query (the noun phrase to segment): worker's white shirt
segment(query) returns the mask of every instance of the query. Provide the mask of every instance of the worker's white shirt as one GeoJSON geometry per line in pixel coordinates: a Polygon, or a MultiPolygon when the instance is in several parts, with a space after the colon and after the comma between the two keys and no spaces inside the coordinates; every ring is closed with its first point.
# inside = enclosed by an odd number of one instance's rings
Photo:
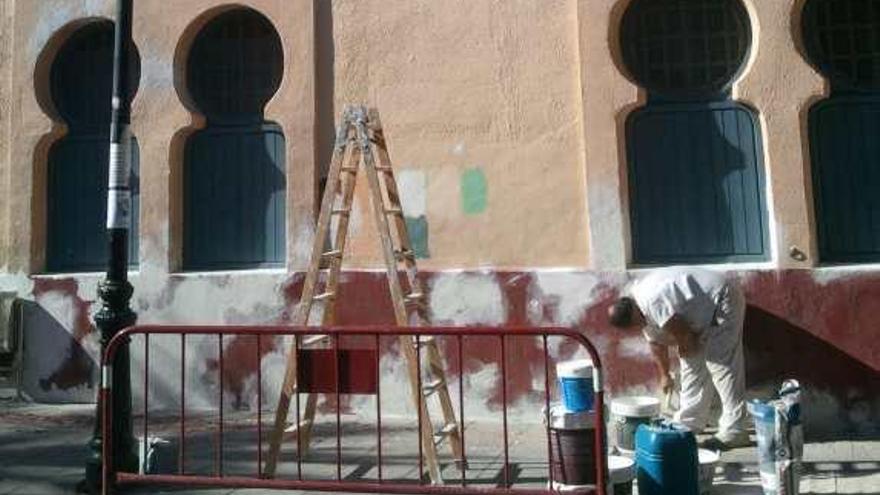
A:
{"type": "Polygon", "coordinates": [[[745,389],[745,374],[743,358],[742,329],[746,303],[742,291],[737,285],[728,283],[723,274],[701,269],[674,267],[657,270],[639,280],[632,289],[632,295],[649,324],[643,331],[648,341],[676,345],[673,338],[661,328],[675,315],[683,317],[693,331],[698,332],[703,343],[692,355],[680,358],[681,378],[681,406],[675,420],[698,432],[708,424],[714,386],[722,401],[722,414],[719,420],[719,436],[727,438],[747,430],[748,420],[744,399],[745,389]]]}
{"type": "Polygon", "coordinates": [[[662,330],[663,326],[676,314],[686,321],[693,331],[701,333],[714,323],[719,296],[727,284],[724,274],[707,270],[687,267],[670,267],[655,270],[635,283],[631,291],[632,296],[647,320],[648,325],[643,331],[648,341],[673,345],[672,337],[662,330]]]}

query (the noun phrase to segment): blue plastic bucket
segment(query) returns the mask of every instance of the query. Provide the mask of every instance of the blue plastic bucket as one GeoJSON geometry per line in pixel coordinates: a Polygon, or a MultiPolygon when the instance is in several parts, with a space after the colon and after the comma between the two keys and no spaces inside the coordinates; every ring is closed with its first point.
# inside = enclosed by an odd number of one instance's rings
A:
{"type": "Polygon", "coordinates": [[[568,411],[575,412],[589,411],[593,409],[594,397],[594,389],[593,366],[591,360],[576,360],[559,363],[556,368],[563,404],[568,411]]]}

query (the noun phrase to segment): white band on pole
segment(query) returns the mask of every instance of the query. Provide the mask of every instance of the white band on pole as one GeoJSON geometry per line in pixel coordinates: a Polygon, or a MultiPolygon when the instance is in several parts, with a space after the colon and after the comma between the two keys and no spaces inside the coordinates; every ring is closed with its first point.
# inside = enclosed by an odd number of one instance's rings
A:
{"type": "Polygon", "coordinates": [[[121,130],[120,143],[110,143],[110,150],[109,177],[107,212],[107,229],[129,229],[131,225],[131,193],[130,189],[131,167],[131,136],[129,130],[126,126],[121,130]]]}
{"type": "Polygon", "coordinates": [[[102,389],[110,389],[112,386],[112,366],[108,365],[104,365],[102,368],[102,380],[101,385],[102,389]]]}

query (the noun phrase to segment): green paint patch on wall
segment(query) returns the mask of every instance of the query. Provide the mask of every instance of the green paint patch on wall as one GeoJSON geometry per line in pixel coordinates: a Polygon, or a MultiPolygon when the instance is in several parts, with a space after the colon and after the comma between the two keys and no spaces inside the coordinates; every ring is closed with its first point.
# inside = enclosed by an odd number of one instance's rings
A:
{"type": "Polygon", "coordinates": [[[428,223],[426,217],[424,215],[417,217],[405,217],[408,232],[413,250],[417,259],[425,259],[430,257],[428,238],[428,223]]]}
{"type": "Polygon", "coordinates": [[[464,171],[461,178],[461,193],[462,209],[466,215],[474,215],[484,213],[487,205],[487,182],[484,172],[478,168],[472,168],[464,171]]]}

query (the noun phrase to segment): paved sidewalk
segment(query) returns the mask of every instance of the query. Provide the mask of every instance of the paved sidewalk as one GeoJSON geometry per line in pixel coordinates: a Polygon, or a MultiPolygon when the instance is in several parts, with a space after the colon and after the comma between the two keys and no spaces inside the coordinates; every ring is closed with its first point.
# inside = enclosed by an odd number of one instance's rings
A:
{"type": "MultiPolygon", "coordinates": [[[[56,406],[24,404],[2,399],[0,409],[0,495],[41,495],[70,494],[82,476],[87,442],[92,429],[93,406],[56,406]]],[[[880,445],[879,441],[843,441],[808,445],[805,452],[802,494],[880,494],[880,445]]],[[[510,429],[510,475],[518,487],[537,487],[546,483],[546,442],[543,428],[537,425],[513,424],[510,429]]],[[[503,482],[503,453],[500,424],[468,424],[466,440],[470,464],[467,475],[469,482],[488,488],[503,482]]],[[[412,481],[417,479],[416,426],[388,421],[383,429],[383,473],[386,477],[412,481]]],[[[714,495],[761,494],[754,447],[725,453],[716,474],[714,495]]],[[[342,476],[355,479],[376,479],[375,430],[362,425],[343,427],[344,442],[342,476]]],[[[237,425],[235,414],[225,419],[230,422],[224,434],[224,473],[252,476],[256,470],[255,424],[243,422],[237,425]]],[[[313,448],[304,467],[304,475],[312,479],[330,479],[336,476],[335,421],[317,425],[313,448]]],[[[187,427],[187,470],[207,474],[215,468],[214,443],[216,437],[215,422],[204,420],[187,427]]],[[[155,488],[128,489],[125,493],[175,493],[225,495],[252,495],[277,492],[262,490],[159,490],[155,488]]],[[[157,419],[154,425],[151,419],[151,433],[174,439],[178,424],[157,419]]],[[[296,462],[286,462],[278,476],[296,476],[296,462]]],[[[461,475],[453,463],[444,468],[444,476],[451,480],[461,475]]],[[[343,416],[347,425],[354,424],[354,417],[343,416]]],[[[271,418],[265,417],[264,436],[271,418]]]]}

